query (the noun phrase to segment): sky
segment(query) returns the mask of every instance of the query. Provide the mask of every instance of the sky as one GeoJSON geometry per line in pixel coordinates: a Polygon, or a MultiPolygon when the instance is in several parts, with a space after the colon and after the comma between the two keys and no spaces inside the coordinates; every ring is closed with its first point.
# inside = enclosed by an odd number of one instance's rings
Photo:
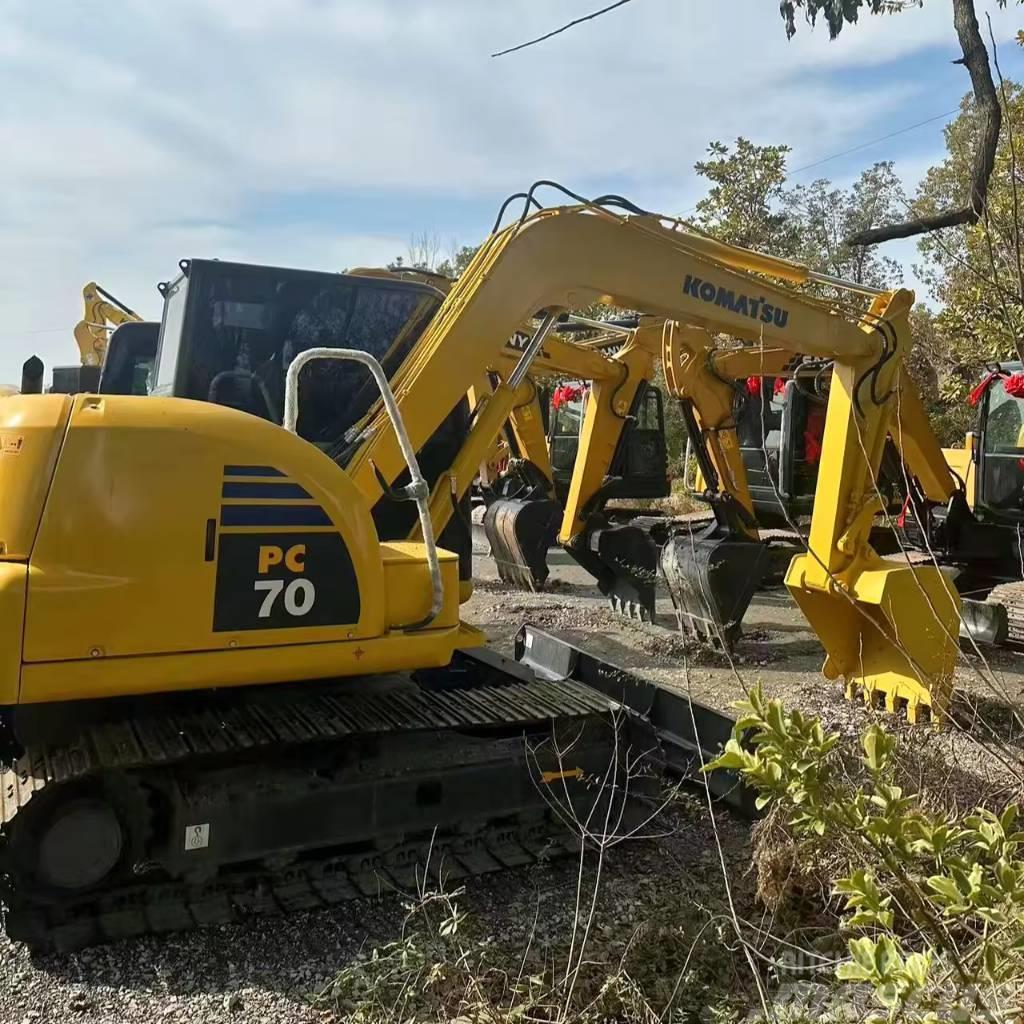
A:
{"type": "MultiPolygon", "coordinates": [[[[22,360],[35,352],[50,366],[77,362],[72,330],[81,314],[81,287],[92,278],[150,319],[161,314],[157,283],[172,277],[181,258],[219,258],[325,270],[386,263],[408,251],[410,237],[427,231],[448,248],[484,238],[505,195],[550,177],[583,194],[617,191],[649,209],[676,215],[690,211],[705,189],[692,169],[712,139],[789,144],[793,169],[956,109],[970,83],[959,57],[948,0],[935,0],[895,17],[864,17],[831,42],[823,23],[787,41],[776,0],[638,0],[528,50],[498,58],[489,55],[602,6],[598,0],[203,0],[42,3],[37,0],[0,0],[0,115],[5,143],[0,165],[0,383],[18,383],[22,360]]],[[[794,175],[794,183],[824,176],[846,184],[874,161],[891,159],[910,190],[944,151],[941,119],[794,175]]],[[[990,13],[1004,75],[1024,78],[1024,51],[1013,43],[1024,9],[975,0],[984,33],[990,13]]],[[[912,242],[886,246],[914,287],[912,242]]]]}

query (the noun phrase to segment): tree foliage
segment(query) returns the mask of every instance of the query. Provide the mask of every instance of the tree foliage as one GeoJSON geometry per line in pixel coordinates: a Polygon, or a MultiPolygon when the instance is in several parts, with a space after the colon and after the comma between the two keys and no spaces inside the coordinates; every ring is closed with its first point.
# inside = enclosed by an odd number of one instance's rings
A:
{"type": "Polygon", "coordinates": [[[911,7],[922,7],[922,0],[782,0],[779,6],[780,12],[785,22],[787,37],[792,37],[797,30],[796,15],[798,10],[802,10],[807,20],[813,27],[819,16],[825,18],[831,39],[837,37],[845,24],[856,24],[860,13],[865,10],[873,14],[896,13],[911,7]]]}
{"type": "Polygon", "coordinates": [[[710,183],[707,195],[696,204],[697,222],[723,241],[784,256],[792,254],[797,246],[796,226],[787,211],[786,160],[791,148],[785,145],[759,146],[740,136],[733,147],[716,140],[709,144],[707,160],[695,163],[696,173],[710,183]]]}
{"type": "MultiPolygon", "coordinates": [[[[1021,197],[1017,193],[1024,177],[1024,149],[1024,87],[1007,82],[1003,132],[990,182],[986,216],[976,224],[965,225],[923,237],[917,245],[925,262],[920,270],[940,308],[935,326],[945,344],[944,360],[948,371],[943,384],[945,398],[952,400],[964,397],[983,361],[1017,357],[1024,332],[1024,288],[1021,273],[1021,197]]],[[[915,202],[915,209],[925,215],[937,208],[961,202],[970,186],[972,158],[979,126],[972,96],[964,98],[959,116],[945,129],[947,158],[927,172],[915,202]]]]}
{"type": "Polygon", "coordinates": [[[821,178],[807,185],[787,187],[787,145],[757,145],[741,137],[731,146],[715,140],[709,145],[708,158],[695,164],[696,173],[711,182],[706,196],[697,203],[697,224],[724,241],[769,252],[774,255],[800,260],[822,271],[874,287],[891,286],[901,280],[899,264],[874,250],[850,246],[843,240],[851,233],[881,223],[906,205],[902,185],[890,162],[877,163],[863,172],[850,188],[840,188],[821,178]]]}
{"type": "Polygon", "coordinates": [[[789,195],[799,239],[796,254],[798,258],[824,272],[872,287],[890,287],[902,281],[900,264],[871,247],[851,246],[846,241],[852,234],[890,220],[907,207],[902,183],[894,171],[892,162],[880,162],[865,170],[849,189],[838,188],[826,179],[819,179],[806,186],[797,186],[789,195]]]}

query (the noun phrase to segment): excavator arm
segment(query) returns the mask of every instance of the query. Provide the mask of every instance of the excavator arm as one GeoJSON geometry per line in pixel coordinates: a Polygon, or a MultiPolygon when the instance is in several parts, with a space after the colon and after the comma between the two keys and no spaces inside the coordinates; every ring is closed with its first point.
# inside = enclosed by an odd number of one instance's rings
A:
{"type": "Polygon", "coordinates": [[[83,316],[74,329],[74,336],[79,348],[82,365],[99,367],[103,364],[111,330],[123,324],[141,321],[141,317],[118,299],[94,282],[88,282],[83,289],[83,316]]]}
{"type": "MultiPolygon", "coordinates": [[[[546,317],[507,379],[501,383],[475,425],[491,414],[494,435],[514,407],[516,392],[559,312],[598,302],[628,307],[755,343],[835,360],[808,554],[794,558],[786,582],[827,650],[826,675],[884,696],[889,704],[906,703],[912,718],[921,704],[932,704],[940,714],[947,700],[956,652],[957,597],[939,570],[887,565],[870,549],[868,537],[875,507],[874,484],[894,409],[895,376],[911,344],[907,317],[914,296],[904,289],[878,297],[860,317],[776,283],[834,282],[798,264],[718,243],[651,215],[620,216],[596,207],[568,207],[541,211],[497,233],[484,243],[394,378],[395,397],[415,447],[427,439],[521,323],[541,309],[546,317]]],[[[379,410],[347,466],[354,482],[372,506],[404,468],[397,442],[379,410]]]]}

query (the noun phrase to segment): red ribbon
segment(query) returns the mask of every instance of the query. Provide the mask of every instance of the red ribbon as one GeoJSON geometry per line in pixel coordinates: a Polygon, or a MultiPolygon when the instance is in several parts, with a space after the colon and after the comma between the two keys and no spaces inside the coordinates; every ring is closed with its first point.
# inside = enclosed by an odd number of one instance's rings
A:
{"type": "Polygon", "coordinates": [[[579,400],[583,395],[585,391],[584,387],[580,385],[564,385],[555,389],[552,398],[552,406],[556,411],[563,404],[579,400]]]}
{"type": "Polygon", "coordinates": [[[1003,380],[1006,393],[1015,398],[1024,398],[1024,373],[1008,374],[1002,371],[997,370],[989,373],[973,390],[970,394],[968,400],[971,406],[975,407],[995,380],[1003,380]]]}
{"type": "Polygon", "coordinates": [[[819,461],[822,451],[822,445],[820,439],[809,431],[804,431],[804,445],[805,459],[809,464],[813,464],[819,461]]]}
{"type": "Polygon", "coordinates": [[[1015,373],[1006,378],[1004,386],[1006,393],[1015,398],[1024,398],[1024,373],[1015,373]]]}
{"type": "Polygon", "coordinates": [[[900,512],[897,518],[897,524],[900,529],[904,528],[907,514],[910,504],[910,495],[908,494],[905,499],[900,512]]]}
{"type": "Polygon", "coordinates": [[[751,397],[756,396],[760,393],[761,387],[761,378],[756,376],[751,376],[746,379],[746,390],[751,397]]]}
{"type": "Polygon", "coordinates": [[[774,384],[773,395],[776,397],[784,393],[786,385],[786,379],[779,377],[775,379],[774,384]]]}

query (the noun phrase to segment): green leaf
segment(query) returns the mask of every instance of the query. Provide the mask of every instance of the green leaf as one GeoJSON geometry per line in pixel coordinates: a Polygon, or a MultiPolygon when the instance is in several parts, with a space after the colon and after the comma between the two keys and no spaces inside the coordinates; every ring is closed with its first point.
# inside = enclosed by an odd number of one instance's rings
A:
{"type": "Polygon", "coordinates": [[[769,702],[765,718],[769,726],[775,734],[781,737],[787,734],[786,726],[783,708],[781,702],[774,700],[769,702]]]}
{"type": "Polygon", "coordinates": [[[887,982],[875,987],[875,995],[879,1002],[888,1007],[895,1007],[900,1001],[900,994],[896,985],[891,982],[887,982]]]}
{"type": "Polygon", "coordinates": [[[874,971],[865,968],[856,962],[851,961],[847,961],[838,965],[835,973],[837,978],[842,981],[869,981],[873,979],[874,975],[874,971]]]}
{"type": "Polygon", "coordinates": [[[909,955],[905,960],[903,971],[916,989],[923,989],[927,981],[930,964],[930,958],[925,954],[916,952],[909,955]]]}
{"type": "Polygon", "coordinates": [[[878,974],[882,977],[887,977],[895,970],[902,966],[902,957],[895,941],[887,935],[882,935],[877,942],[875,950],[875,961],[878,974]]]}
{"type": "Polygon", "coordinates": [[[939,895],[950,901],[962,899],[960,890],[956,884],[952,879],[945,876],[936,875],[932,876],[927,879],[927,886],[939,895]]]}
{"type": "Polygon", "coordinates": [[[848,943],[848,949],[853,960],[872,975],[876,973],[876,953],[875,942],[868,936],[855,939],[851,939],[848,943]]]}
{"type": "Polygon", "coordinates": [[[752,755],[743,749],[735,739],[729,739],[722,753],[715,759],[706,765],[704,771],[710,771],[720,769],[726,769],[741,770],[747,768],[752,763],[752,755]]]}

